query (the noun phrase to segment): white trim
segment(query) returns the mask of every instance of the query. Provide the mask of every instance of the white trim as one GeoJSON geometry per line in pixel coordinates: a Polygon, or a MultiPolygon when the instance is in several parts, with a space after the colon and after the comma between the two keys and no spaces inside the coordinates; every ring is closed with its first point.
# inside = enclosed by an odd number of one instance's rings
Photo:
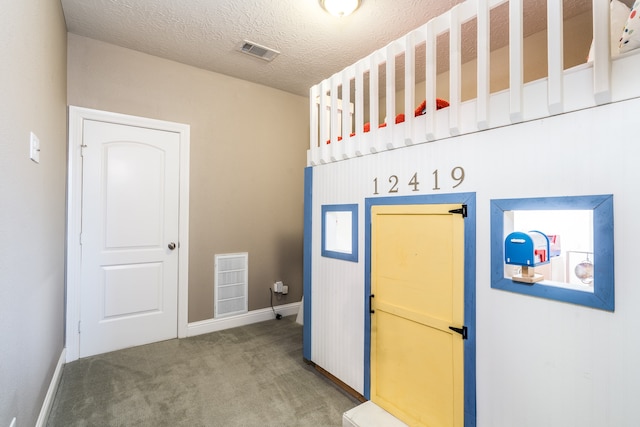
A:
{"type": "MultiPolygon", "coordinates": [[[[274,319],[273,309],[269,308],[254,310],[247,313],[225,318],[217,319],[211,319],[189,323],[187,329],[187,337],[195,336],[260,322],[274,319]]],[[[301,302],[292,303],[274,306],[275,311],[283,316],[288,316],[297,314],[301,306],[301,302]]]]}
{"type": "Polygon", "coordinates": [[[367,401],[343,413],[343,427],[358,427],[362,426],[375,427],[379,426],[390,427],[408,427],[406,424],[382,408],[372,401],[367,401]]]}
{"type": "Polygon", "coordinates": [[[62,369],[65,363],[65,349],[63,349],[59,358],[50,383],[43,403],[37,420],[35,426],[36,427],[45,427],[55,396],[62,374],[62,369]]]}
{"type": "Polygon", "coordinates": [[[81,150],[84,120],[93,120],[175,132],[180,135],[180,181],[179,212],[179,239],[180,247],[178,283],[178,314],[177,337],[182,338],[187,336],[188,312],[188,269],[189,247],[189,209],[190,125],[71,106],[69,110],[67,208],[67,259],[66,268],[67,272],[66,323],[66,361],[70,362],[79,359],[79,339],[78,324],[80,320],[80,293],[81,249],[79,240],[81,231],[82,167],[81,150]]]}

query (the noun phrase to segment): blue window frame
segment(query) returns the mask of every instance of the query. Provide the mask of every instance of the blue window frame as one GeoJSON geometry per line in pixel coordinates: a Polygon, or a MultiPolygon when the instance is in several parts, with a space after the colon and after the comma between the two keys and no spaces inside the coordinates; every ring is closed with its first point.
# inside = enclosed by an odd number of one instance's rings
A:
{"type": "Polygon", "coordinates": [[[614,235],[613,212],[613,195],[594,195],[592,196],[580,196],[491,200],[491,284],[492,288],[581,305],[614,312],[614,235]],[[581,210],[592,210],[593,217],[593,292],[588,292],[560,287],[547,280],[529,284],[518,283],[505,276],[504,242],[505,238],[505,213],[520,210],[526,211],[581,210]]]}
{"type": "Polygon", "coordinates": [[[341,205],[324,205],[321,207],[322,215],[322,241],[321,256],[354,262],[358,262],[358,204],[343,204],[341,205]]]}

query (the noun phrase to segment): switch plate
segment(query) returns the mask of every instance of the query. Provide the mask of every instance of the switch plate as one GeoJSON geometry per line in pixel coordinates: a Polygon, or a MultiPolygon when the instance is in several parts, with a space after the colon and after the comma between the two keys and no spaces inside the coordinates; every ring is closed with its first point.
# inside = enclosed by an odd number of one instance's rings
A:
{"type": "Polygon", "coordinates": [[[36,133],[31,132],[30,135],[30,157],[34,162],[39,163],[40,159],[40,143],[39,138],[34,134],[36,133]]]}

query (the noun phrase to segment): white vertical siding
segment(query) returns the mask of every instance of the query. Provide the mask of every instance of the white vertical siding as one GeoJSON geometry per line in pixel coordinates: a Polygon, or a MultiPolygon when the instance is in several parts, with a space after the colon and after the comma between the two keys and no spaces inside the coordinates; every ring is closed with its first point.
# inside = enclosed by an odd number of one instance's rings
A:
{"type": "Polygon", "coordinates": [[[380,197],[390,197],[388,179],[392,174],[399,178],[398,196],[475,192],[477,207],[476,305],[477,309],[477,425],[481,427],[564,427],[570,425],[589,427],[636,425],[635,396],[640,367],[635,361],[640,357],[640,341],[632,339],[633,325],[640,324],[640,294],[634,266],[636,236],[640,235],[640,223],[636,220],[640,199],[633,177],[640,159],[640,145],[632,143],[634,130],[629,127],[640,108],[640,98],[466,135],[314,167],[312,273],[312,360],[359,392],[364,393],[364,294],[364,199],[374,196],[373,178],[378,178],[380,197]],[[489,204],[491,199],[589,194],[614,194],[615,214],[616,311],[612,313],[492,289],[490,282],[490,251],[489,204]],[[322,204],[358,203],[359,207],[359,232],[360,254],[358,263],[323,258],[320,254],[320,211],[322,204]],[[454,190],[450,172],[456,166],[464,167],[465,181],[454,190]],[[419,192],[413,192],[408,183],[416,171],[420,182],[419,192]],[[439,170],[439,189],[434,189],[434,173],[439,170]]]}
{"type": "MultiPolygon", "coordinates": [[[[314,168],[313,189],[312,239],[313,245],[312,257],[311,346],[312,361],[333,374],[358,392],[363,393],[364,379],[364,347],[362,330],[364,330],[364,284],[362,268],[363,256],[363,208],[360,202],[358,210],[359,238],[359,263],[321,257],[321,206],[327,204],[339,204],[354,203],[353,185],[346,184],[344,172],[335,169],[335,165],[346,162],[341,162],[314,168]]],[[[361,161],[364,157],[350,160],[352,174],[358,174],[359,166],[366,163],[361,161]]]]}

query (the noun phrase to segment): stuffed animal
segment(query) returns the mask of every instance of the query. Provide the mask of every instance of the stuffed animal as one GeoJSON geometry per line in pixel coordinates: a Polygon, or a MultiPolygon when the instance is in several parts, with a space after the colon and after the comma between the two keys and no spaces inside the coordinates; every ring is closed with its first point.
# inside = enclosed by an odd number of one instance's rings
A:
{"type": "Polygon", "coordinates": [[[635,1],[627,19],[626,24],[619,42],[619,52],[622,53],[627,52],[640,47],[640,1],[635,1]]]}
{"type": "MultiPolygon", "coordinates": [[[[620,35],[621,35],[630,12],[629,8],[623,3],[618,0],[612,0],[610,3],[610,32],[611,58],[616,56],[622,51],[619,47],[620,43],[620,35]]],[[[588,57],[588,62],[593,62],[594,52],[593,40],[592,42],[588,57]]]]}

